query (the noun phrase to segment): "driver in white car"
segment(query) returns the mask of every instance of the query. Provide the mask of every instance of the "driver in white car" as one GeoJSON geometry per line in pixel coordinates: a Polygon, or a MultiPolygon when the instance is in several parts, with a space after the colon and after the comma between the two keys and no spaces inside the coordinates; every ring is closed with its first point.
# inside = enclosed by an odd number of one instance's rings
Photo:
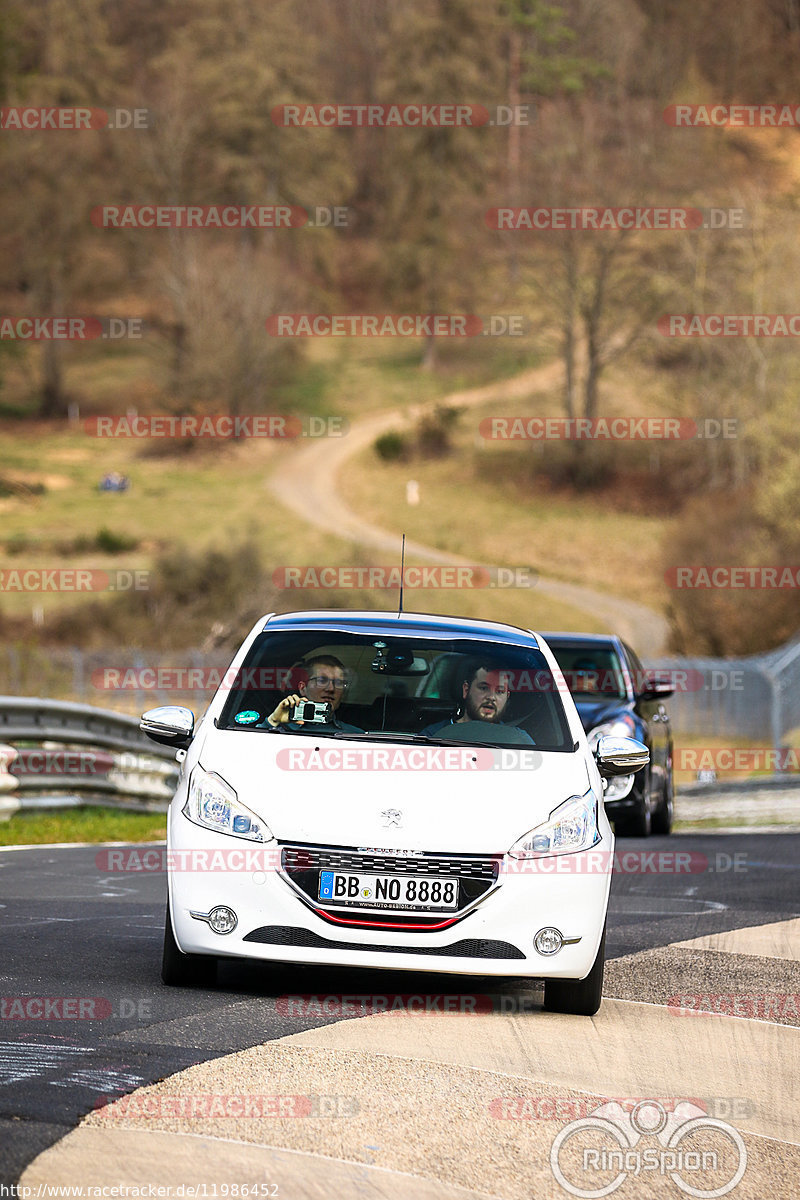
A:
{"type": "MultiPolygon", "coordinates": [[[[508,672],[491,666],[475,664],[462,684],[462,700],[455,717],[432,724],[421,731],[423,735],[430,736],[453,724],[479,721],[497,724],[503,724],[502,717],[507,707],[510,696],[508,672]]],[[[524,730],[518,729],[520,740],[535,744],[530,736],[524,730]]]]}

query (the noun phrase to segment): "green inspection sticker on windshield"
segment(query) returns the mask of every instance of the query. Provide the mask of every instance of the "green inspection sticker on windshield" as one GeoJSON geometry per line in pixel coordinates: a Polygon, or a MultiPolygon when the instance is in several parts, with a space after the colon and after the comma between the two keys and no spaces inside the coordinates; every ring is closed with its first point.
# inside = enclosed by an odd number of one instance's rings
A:
{"type": "Polygon", "coordinates": [[[234,721],[239,724],[250,724],[259,720],[260,716],[259,712],[252,710],[243,710],[235,715],[234,721]]]}

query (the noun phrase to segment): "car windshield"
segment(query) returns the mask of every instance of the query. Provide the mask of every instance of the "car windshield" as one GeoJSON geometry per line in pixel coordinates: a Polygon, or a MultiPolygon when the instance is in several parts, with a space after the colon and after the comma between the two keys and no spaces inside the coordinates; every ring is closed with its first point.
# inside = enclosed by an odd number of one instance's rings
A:
{"type": "Polygon", "coordinates": [[[452,638],[410,631],[400,635],[320,629],[264,632],[255,640],[239,672],[227,685],[231,689],[217,722],[219,728],[272,735],[267,720],[282,699],[293,694],[319,705],[321,720],[297,718],[315,715],[309,707],[281,726],[279,732],[288,736],[393,738],[493,745],[535,745],[543,750],[571,752],[574,746],[557,684],[543,655],[537,648],[470,638],[452,638]]]}
{"type": "Polygon", "coordinates": [[[548,642],[565,678],[568,687],[575,701],[622,700],[627,698],[625,679],[619,655],[613,647],[597,646],[590,644],[563,644],[548,642]]]}

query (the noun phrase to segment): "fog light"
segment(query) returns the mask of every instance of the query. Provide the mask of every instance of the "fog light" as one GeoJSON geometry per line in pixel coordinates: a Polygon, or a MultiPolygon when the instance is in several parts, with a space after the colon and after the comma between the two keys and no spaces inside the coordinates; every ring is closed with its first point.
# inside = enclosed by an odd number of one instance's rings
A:
{"type": "Polygon", "coordinates": [[[563,944],[563,937],[559,930],[553,927],[545,927],[537,932],[534,938],[534,946],[537,952],[543,955],[548,956],[555,954],[560,950],[563,944]]]}
{"type": "Polygon", "coordinates": [[[214,932],[222,935],[231,933],[236,928],[238,921],[236,914],[232,909],[226,906],[218,906],[210,911],[208,918],[208,923],[214,932]]]}

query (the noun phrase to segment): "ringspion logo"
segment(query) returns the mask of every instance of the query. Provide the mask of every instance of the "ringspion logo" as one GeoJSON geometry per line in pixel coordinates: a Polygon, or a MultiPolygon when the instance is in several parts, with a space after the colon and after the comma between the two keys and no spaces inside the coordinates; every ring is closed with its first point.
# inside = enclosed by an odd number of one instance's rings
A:
{"type": "Polygon", "coordinates": [[[691,1101],[681,1101],[669,1108],[657,1100],[641,1100],[630,1112],[615,1100],[599,1105],[588,1115],[572,1122],[560,1131],[551,1147],[550,1164],[555,1178],[564,1190],[579,1198],[611,1196],[631,1175],[646,1179],[669,1178],[685,1193],[693,1197],[714,1200],[732,1191],[744,1175],[748,1163],[744,1140],[734,1127],[706,1113],[703,1108],[691,1101]],[[648,1136],[656,1141],[642,1141],[648,1136]]]}

